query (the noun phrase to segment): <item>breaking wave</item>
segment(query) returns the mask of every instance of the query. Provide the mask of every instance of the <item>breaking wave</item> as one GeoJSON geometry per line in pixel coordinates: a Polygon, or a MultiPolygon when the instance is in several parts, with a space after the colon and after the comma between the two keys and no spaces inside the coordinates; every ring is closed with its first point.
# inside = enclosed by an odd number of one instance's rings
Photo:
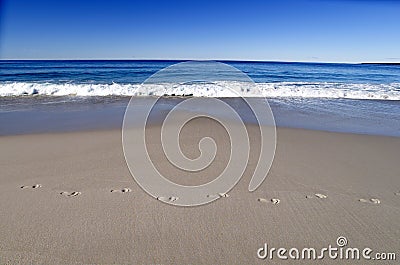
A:
{"type": "Polygon", "coordinates": [[[12,96],[35,95],[58,96],[72,95],[81,96],[145,96],[180,95],[191,95],[201,97],[235,97],[236,95],[225,87],[233,87],[240,88],[245,96],[261,96],[254,91],[260,91],[262,95],[268,98],[334,98],[357,99],[388,100],[400,100],[400,83],[379,84],[365,83],[340,83],[318,82],[283,82],[255,83],[253,86],[246,83],[231,81],[221,81],[210,84],[206,83],[176,84],[178,83],[148,84],[144,85],[138,84],[130,84],[114,83],[110,84],[70,83],[59,83],[11,82],[0,82],[0,96],[5,97],[12,96]]]}

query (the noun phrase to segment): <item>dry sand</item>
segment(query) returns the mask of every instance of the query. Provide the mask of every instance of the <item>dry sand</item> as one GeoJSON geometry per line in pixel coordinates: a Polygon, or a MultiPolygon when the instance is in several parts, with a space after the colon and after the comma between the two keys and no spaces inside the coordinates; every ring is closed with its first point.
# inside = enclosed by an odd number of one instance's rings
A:
{"type": "MultiPolygon", "coordinates": [[[[249,168],[237,186],[225,197],[205,206],[186,208],[166,205],[146,194],[134,181],[125,163],[121,143],[121,131],[113,130],[10,136],[0,137],[0,264],[238,264],[272,264],[282,262],[276,258],[272,260],[259,260],[256,251],[266,243],[272,247],[299,248],[308,247],[321,248],[336,244],[337,237],[345,235],[351,247],[367,247],[380,252],[397,252],[400,248],[400,195],[400,166],[399,162],[400,138],[347,134],[280,128],[277,132],[278,140],[275,160],[267,178],[257,191],[250,193],[247,189],[254,163],[254,157],[250,161],[249,168]]],[[[188,156],[196,156],[197,140],[205,134],[211,134],[224,146],[225,134],[214,124],[199,120],[197,126],[183,138],[182,145],[188,156]]],[[[198,184],[209,179],[212,173],[219,173],[227,155],[217,155],[216,166],[192,178],[185,178],[168,165],[160,154],[155,160],[171,179],[187,184],[198,184]]],[[[326,259],[317,261],[286,261],[285,264],[331,264],[345,261],[326,259]]],[[[395,262],[350,261],[351,264],[399,264],[395,262]]],[[[257,156],[257,137],[254,131],[252,142],[252,156],[257,156]]],[[[157,155],[157,140],[148,147],[157,155]]]]}

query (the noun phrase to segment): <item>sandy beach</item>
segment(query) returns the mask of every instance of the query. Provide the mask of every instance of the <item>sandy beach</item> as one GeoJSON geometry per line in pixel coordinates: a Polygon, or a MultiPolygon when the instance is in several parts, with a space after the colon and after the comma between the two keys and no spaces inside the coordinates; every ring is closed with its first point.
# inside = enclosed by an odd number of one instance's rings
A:
{"type": "MultiPolygon", "coordinates": [[[[278,128],[276,157],[266,180],[254,193],[247,190],[254,161],[251,155],[249,166],[239,183],[226,197],[204,206],[186,208],[167,205],[146,194],[133,180],[124,159],[120,129],[0,136],[0,179],[0,264],[274,264],[283,262],[277,258],[261,260],[257,256],[257,250],[267,244],[271,247],[297,248],[312,247],[320,249],[330,244],[334,246],[339,235],[345,237],[351,247],[370,248],[376,252],[397,252],[400,246],[400,169],[398,161],[400,138],[327,132],[298,129],[278,128]]],[[[226,151],[224,133],[215,128],[215,123],[200,120],[189,128],[182,140],[182,149],[196,155],[198,139],[210,133],[223,146],[219,150],[226,151]]],[[[225,155],[216,155],[215,167],[195,178],[185,178],[174,171],[160,158],[156,158],[159,168],[170,173],[171,179],[189,185],[207,180],[213,172],[217,174],[225,160],[225,155]]],[[[289,264],[335,264],[349,261],[326,258],[316,261],[305,260],[285,261],[289,264]]],[[[399,261],[370,261],[371,264],[395,264],[399,261]]],[[[352,260],[351,264],[367,264],[365,260],[352,260]]],[[[257,139],[250,134],[252,146],[257,147],[257,139]]],[[[158,130],[157,125],[149,130],[158,130]]]]}
{"type": "Polygon", "coordinates": [[[160,1],[142,1],[0,0],[0,265],[79,265],[83,264],[170,265],[254,265],[260,264],[309,265],[350,264],[355,265],[400,265],[400,0],[160,1]]]}

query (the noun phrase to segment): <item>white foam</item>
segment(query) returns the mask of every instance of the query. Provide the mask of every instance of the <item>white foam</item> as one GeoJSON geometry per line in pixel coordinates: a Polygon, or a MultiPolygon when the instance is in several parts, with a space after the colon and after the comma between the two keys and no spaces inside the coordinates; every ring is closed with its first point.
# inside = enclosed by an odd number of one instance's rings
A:
{"type": "Polygon", "coordinates": [[[257,85],[264,95],[268,97],[289,97],[312,98],[336,98],[359,99],[391,100],[400,100],[400,83],[382,84],[369,84],[341,83],[326,83],[283,82],[279,83],[261,83],[257,85]]]}
{"type": "Polygon", "coordinates": [[[73,95],[80,96],[107,96],[111,95],[124,96],[146,96],[153,95],[160,96],[166,94],[174,94],[178,95],[185,94],[192,94],[199,97],[235,97],[237,95],[228,89],[234,87],[241,90],[244,96],[264,96],[270,98],[337,98],[360,99],[391,100],[400,100],[400,83],[380,84],[333,83],[290,82],[258,83],[253,87],[245,83],[230,81],[221,81],[214,84],[197,83],[180,85],[169,83],[140,85],[142,84],[120,84],[116,83],[108,84],[85,84],[63,83],[45,83],[23,82],[0,82],[0,96],[12,96],[31,95],[36,94],[40,95],[55,96],[73,95]]]}

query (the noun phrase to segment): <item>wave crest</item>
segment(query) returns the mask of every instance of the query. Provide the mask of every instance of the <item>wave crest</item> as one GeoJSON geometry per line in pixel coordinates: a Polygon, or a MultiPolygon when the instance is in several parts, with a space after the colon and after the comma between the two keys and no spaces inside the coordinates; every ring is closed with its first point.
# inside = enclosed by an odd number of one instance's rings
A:
{"type": "MultiPolygon", "coordinates": [[[[176,95],[189,94],[201,97],[235,97],[236,95],[222,87],[231,86],[239,86],[243,92],[245,96],[257,96],[253,91],[254,88],[243,82],[225,81],[220,81],[213,84],[200,83],[186,84],[167,83],[157,84],[121,84],[117,83],[107,84],[47,83],[23,82],[0,82],[0,96],[6,97],[11,96],[33,95],[60,96],[70,95],[83,96],[151,96],[153,95],[158,96],[176,94],[176,95]]],[[[362,84],[352,83],[305,82],[272,82],[270,83],[255,83],[256,89],[262,92],[262,95],[268,98],[333,98],[362,99],[385,100],[400,100],[400,83],[380,84],[374,84],[366,83],[362,84]]]]}

